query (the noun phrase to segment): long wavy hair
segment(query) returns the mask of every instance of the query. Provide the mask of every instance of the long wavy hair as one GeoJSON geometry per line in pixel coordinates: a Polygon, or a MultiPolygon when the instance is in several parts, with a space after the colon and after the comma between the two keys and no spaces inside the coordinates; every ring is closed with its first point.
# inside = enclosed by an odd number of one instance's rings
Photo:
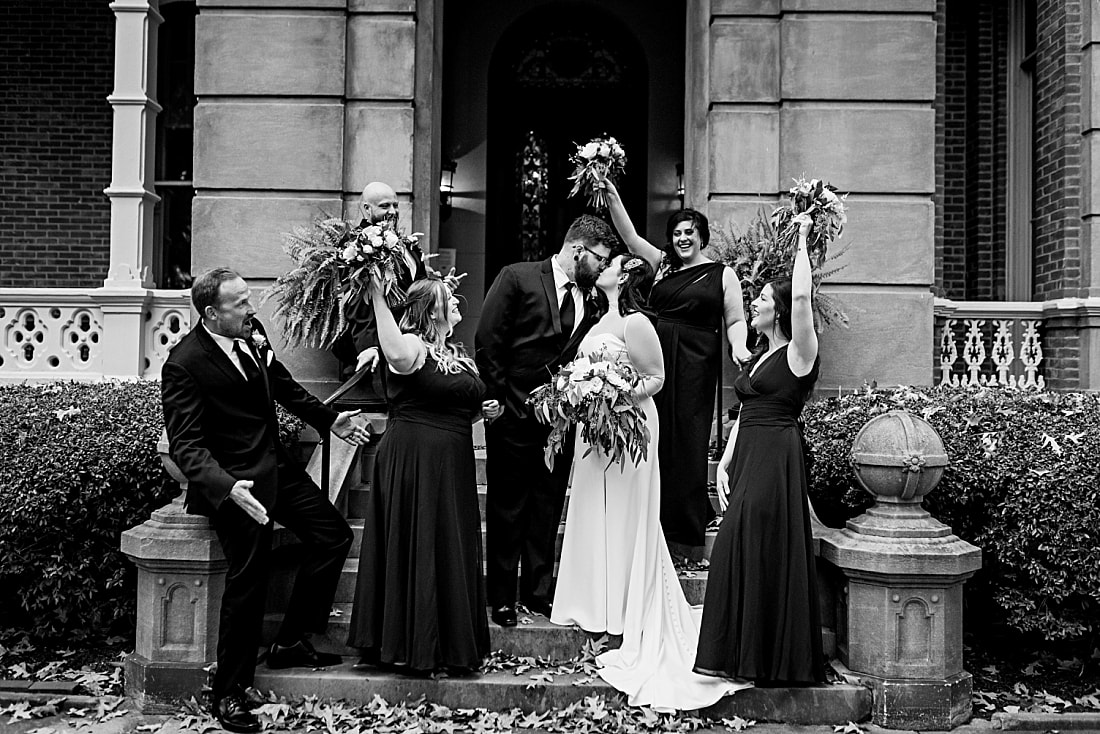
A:
{"type": "Polygon", "coordinates": [[[441,372],[448,374],[456,374],[462,370],[478,375],[477,366],[461,344],[450,341],[450,328],[447,316],[451,291],[441,279],[430,276],[413,282],[408,291],[404,311],[399,324],[403,332],[416,334],[422,341],[441,372]]]}
{"type": "Polygon", "coordinates": [[[689,221],[699,234],[702,248],[706,248],[709,244],[710,236],[709,221],[705,215],[693,209],[684,209],[673,213],[667,220],[666,231],[665,259],[670,270],[676,270],[683,266],[683,262],[672,242],[673,232],[677,225],[682,222],[689,221]]]}

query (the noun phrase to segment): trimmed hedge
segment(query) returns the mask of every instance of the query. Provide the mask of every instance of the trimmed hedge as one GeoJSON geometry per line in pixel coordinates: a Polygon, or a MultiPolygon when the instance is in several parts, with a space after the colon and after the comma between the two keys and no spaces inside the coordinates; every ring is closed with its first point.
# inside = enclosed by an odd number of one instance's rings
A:
{"type": "Polygon", "coordinates": [[[806,437],[812,451],[810,498],[823,522],[837,528],[872,505],[872,497],[858,486],[849,463],[852,442],[859,429],[875,414],[901,408],[926,419],[942,437],[950,463],[939,485],[926,498],[924,507],[961,537],[983,549],[983,569],[967,583],[967,625],[976,631],[1001,624],[1023,633],[1036,633],[1048,640],[1076,640],[1100,634],[1100,396],[1083,393],[951,388],[898,388],[816,400],[805,408],[806,437]]]}
{"type": "MultiPolygon", "coordinates": [[[[145,521],[153,511],[179,494],[179,486],[169,478],[156,451],[163,427],[159,381],[0,385],[0,587],[15,604],[0,605],[0,627],[20,626],[39,638],[96,638],[112,634],[133,634],[136,571],[119,549],[120,532],[145,521]]],[[[283,420],[283,438],[296,440],[300,422],[283,420]]]]}

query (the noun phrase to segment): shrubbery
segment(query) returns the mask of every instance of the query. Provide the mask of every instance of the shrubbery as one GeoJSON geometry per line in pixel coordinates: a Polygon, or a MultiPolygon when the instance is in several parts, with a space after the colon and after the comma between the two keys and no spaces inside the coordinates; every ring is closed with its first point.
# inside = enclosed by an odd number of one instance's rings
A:
{"type": "Polygon", "coordinates": [[[961,537],[983,549],[983,569],[967,583],[967,626],[975,628],[1001,622],[1022,633],[1037,633],[1049,640],[1076,639],[1100,634],[1100,396],[1089,394],[953,388],[903,388],[892,391],[866,391],[857,395],[819,399],[805,408],[806,435],[813,452],[810,493],[816,510],[826,525],[839,526],[871,505],[873,498],[856,484],[848,459],[855,434],[874,414],[901,408],[926,419],[942,437],[950,463],[936,489],[926,498],[925,507],[961,537]]]}
{"type": "MultiPolygon", "coordinates": [[[[180,490],[163,469],[156,447],[163,428],[159,382],[62,383],[0,386],[0,589],[17,606],[0,605],[0,628],[18,625],[40,638],[81,638],[133,633],[136,570],[119,549],[119,533],[147,519],[151,511],[171,500],[180,490]]],[[[284,420],[284,437],[296,436],[300,423],[284,420]]]]}

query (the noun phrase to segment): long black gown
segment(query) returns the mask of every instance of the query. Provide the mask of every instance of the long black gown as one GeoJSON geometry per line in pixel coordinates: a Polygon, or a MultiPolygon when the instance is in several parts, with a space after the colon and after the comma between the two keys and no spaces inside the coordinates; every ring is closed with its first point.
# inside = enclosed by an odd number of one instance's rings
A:
{"type": "Polygon", "coordinates": [[[713,514],[707,491],[708,452],[718,378],[721,365],[722,330],[724,325],[723,264],[708,263],[667,273],[652,288],[650,306],[657,316],[655,325],[664,355],[665,381],[663,388],[655,397],[661,429],[658,451],[661,468],[661,524],[671,552],[697,560],[702,557],[706,527],[713,514]]]}
{"type": "Polygon", "coordinates": [[[712,550],[695,669],[701,673],[751,679],[760,682],[815,683],[825,679],[804,451],[798,421],[805,398],[817,377],[819,363],[804,377],[795,376],[789,366],[785,346],[768,357],[750,378],[746,369],[734,383],[742,403],[739,430],[731,463],[729,504],[712,550]]]}
{"type": "Polygon", "coordinates": [[[379,444],[367,509],[348,646],[358,647],[368,661],[428,672],[442,667],[476,669],[489,651],[489,636],[482,576],[482,551],[471,421],[479,410],[485,387],[480,378],[464,369],[453,376],[439,371],[429,354],[423,367],[409,375],[389,374],[386,383],[390,409],[387,430],[379,444]]]}

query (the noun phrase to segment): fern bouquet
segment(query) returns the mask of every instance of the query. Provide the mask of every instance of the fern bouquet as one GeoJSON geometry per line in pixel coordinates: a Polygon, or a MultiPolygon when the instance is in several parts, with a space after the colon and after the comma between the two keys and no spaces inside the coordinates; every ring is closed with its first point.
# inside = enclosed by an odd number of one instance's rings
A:
{"type": "Polygon", "coordinates": [[[402,235],[390,220],[362,227],[339,218],[319,217],[308,227],[300,226],[284,236],[283,249],[296,265],[292,270],[279,277],[264,295],[264,300],[275,298],[278,302],[274,315],[283,322],[286,341],[293,346],[330,348],[348,326],[348,316],[355,303],[367,298],[369,282],[382,282],[387,301],[392,307],[403,303],[406,295],[397,284],[397,264],[404,256],[405,248],[415,243],[420,234],[402,235]]]}
{"type": "MultiPolygon", "coordinates": [[[[775,224],[777,218],[775,212],[769,215],[761,206],[744,230],[733,224],[714,227],[709,249],[713,259],[732,268],[740,280],[746,315],[752,301],[758,297],[764,285],[776,279],[790,277],[797,243],[797,230],[794,241],[784,236],[775,224]]],[[[813,283],[813,302],[815,326],[819,331],[832,326],[849,327],[849,320],[839,300],[819,292],[820,283],[846,266],[829,267],[829,263],[843,255],[847,246],[834,253],[826,253],[829,240],[817,244],[818,248],[811,260],[813,283]]],[[[788,207],[779,220],[786,223],[794,216],[788,207]]]]}

